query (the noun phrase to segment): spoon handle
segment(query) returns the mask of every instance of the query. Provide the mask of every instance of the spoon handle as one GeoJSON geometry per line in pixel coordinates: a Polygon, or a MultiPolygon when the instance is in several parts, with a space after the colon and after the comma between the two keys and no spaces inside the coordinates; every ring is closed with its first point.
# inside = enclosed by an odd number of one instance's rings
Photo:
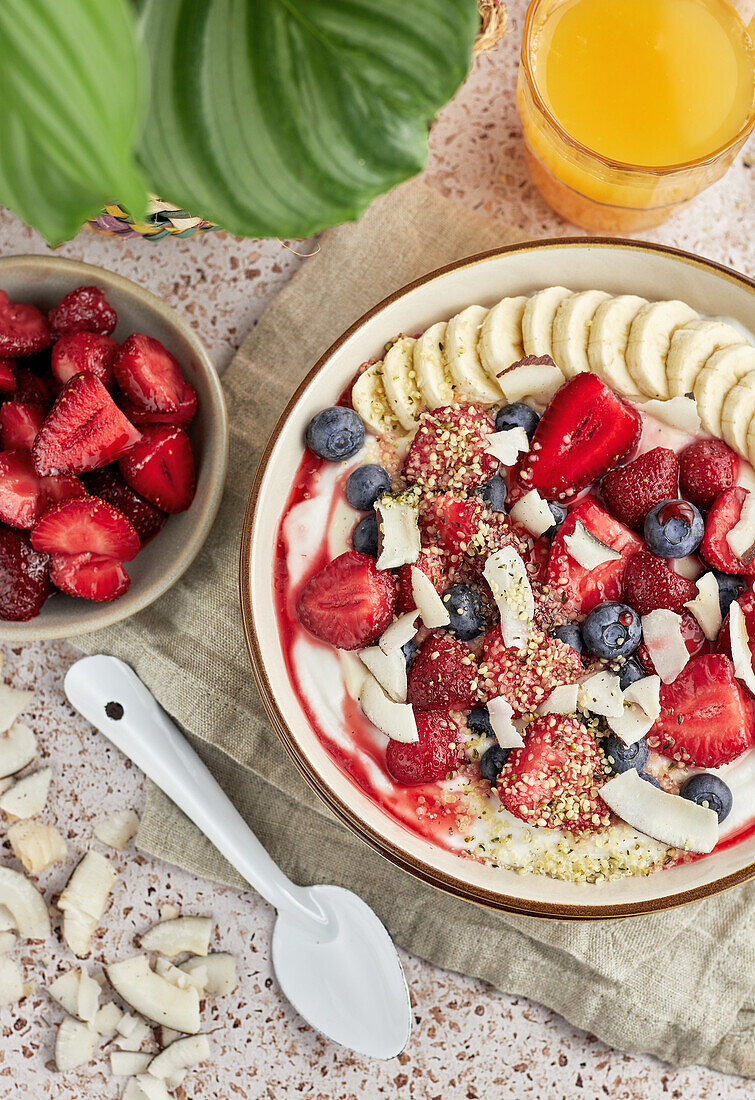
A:
{"type": "Polygon", "coordinates": [[[297,918],[314,932],[327,926],[327,919],[306,890],[291,882],[272,859],[195,752],[132,669],[119,659],[102,654],[79,659],[68,671],[64,685],[66,695],[73,706],[146,774],[193,822],[252,887],[278,910],[297,918]]]}

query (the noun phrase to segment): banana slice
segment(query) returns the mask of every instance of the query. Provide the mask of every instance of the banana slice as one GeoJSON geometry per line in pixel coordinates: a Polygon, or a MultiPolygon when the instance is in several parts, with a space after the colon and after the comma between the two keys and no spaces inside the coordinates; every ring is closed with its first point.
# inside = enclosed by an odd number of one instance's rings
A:
{"type": "Polygon", "coordinates": [[[478,350],[483,367],[491,378],[495,379],[511,365],[524,357],[522,326],[523,313],[528,300],[526,296],[504,298],[489,311],[480,331],[478,350]]]}
{"type": "Polygon", "coordinates": [[[698,314],[684,302],[676,300],[649,303],[640,309],[631,326],[625,355],[627,368],[640,392],[652,398],[665,399],[669,397],[669,387],[666,374],[666,360],[675,330],[691,321],[699,319],[698,314]]]}
{"type": "Polygon", "coordinates": [[[447,326],[445,351],[452,377],[457,389],[457,395],[465,399],[488,405],[501,401],[502,391],[496,381],[491,379],[483,367],[477,349],[480,330],[489,310],[477,305],[473,305],[464,310],[449,321],[447,326]]]}
{"type": "Polygon", "coordinates": [[[719,320],[694,320],[680,327],[673,333],[666,361],[666,370],[670,397],[683,396],[694,391],[695,382],[705,363],[714,352],[724,347],[743,342],[741,334],[729,324],[719,320]]]}
{"type": "Polygon", "coordinates": [[[387,399],[383,383],[383,361],[370,365],[359,377],[352,388],[352,404],[354,409],[365,423],[378,435],[385,438],[393,438],[403,433],[401,426],[387,399]]]}
{"type": "Polygon", "coordinates": [[[722,410],[721,423],[722,436],[727,444],[744,457],[748,456],[747,438],[750,421],[755,417],[755,370],[747,373],[736,385],[731,388],[726,396],[722,410]]]}
{"type": "Polygon", "coordinates": [[[714,436],[722,436],[722,410],[728,394],[746,374],[755,369],[755,347],[744,342],[715,351],[708,359],[699,374],[694,387],[694,393],[702,425],[704,429],[714,436]]]}
{"type": "Polygon", "coordinates": [[[552,331],[555,315],[563,300],[569,298],[573,292],[561,286],[553,286],[540,291],[531,296],[525,307],[522,320],[523,343],[525,354],[538,356],[546,354],[552,356],[552,331]]]}
{"type": "Polygon", "coordinates": [[[628,370],[626,362],[626,350],[632,324],[640,309],[648,304],[646,299],[633,295],[620,295],[606,301],[599,305],[593,317],[588,342],[587,353],[590,371],[622,395],[633,396],[637,394],[637,386],[628,370]]]}
{"type": "Polygon", "coordinates": [[[445,345],[447,324],[443,321],[430,326],[415,342],[413,351],[414,359],[414,369],[422,400],[430,410],[453,403],[454,397],[454,390],[445,354],[445,345]]]}
{"type": "Polygon", "coordinates": [[[408,431],[415,429],[424,405],[417,384],[414,363],[413,349],[416,341],[412,337],[400,336],[384,356],[382,380],[386,397],[401,426],[408,431]]]}
{"type": "Polygon", "coordinates": [[[611,297],[608,293],[596,289],[574,294],[562,300],[555,315],[552,328],[552,357],[568,379],[579,373],[586,372],[590,369],[587,350],[593,318],[599,306],[611,297]]]}

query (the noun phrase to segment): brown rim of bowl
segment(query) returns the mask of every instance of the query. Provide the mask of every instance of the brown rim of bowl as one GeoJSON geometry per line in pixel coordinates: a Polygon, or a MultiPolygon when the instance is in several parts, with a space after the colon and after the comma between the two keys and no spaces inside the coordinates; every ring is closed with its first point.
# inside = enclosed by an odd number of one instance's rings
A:
{"type": "Polygon", "coordinates": [[[250,554],[253,528],[261,484],[272,452],[284,423],[304,391],[336,350],[367,321],[407,293],[454,270],[475,265],[495,257],[512,253],[578,245],[594,247],[615,247],[666,254],[695,266],[713,270],[732,282],[755,290],[755,281],[718,263],[672,247],[617,238],[596,238],[582,236],[545,239],[511,245],[475,254],[437,269],[405,285],[368,310],[335,340],[300,382],[275,424],[258,464],[248,499],[242,531],[239,567],[239,584],[243,627],[254,678],[268,716],[285,749],[300,772],[339,820],[390,861],[419,879],[454,896],[489,908],[533,917],[568,920],[601,920],[651,914],[707,898],[744,883],[755,877],[755,861],[739,870],[703,886],[643,902],[593,906],[539,902],[501,894],[465,883],[406,853],[361,821],[320,776],[314,773],[282,716],[268,678],[252,615],[250,577],[250,554]]]}

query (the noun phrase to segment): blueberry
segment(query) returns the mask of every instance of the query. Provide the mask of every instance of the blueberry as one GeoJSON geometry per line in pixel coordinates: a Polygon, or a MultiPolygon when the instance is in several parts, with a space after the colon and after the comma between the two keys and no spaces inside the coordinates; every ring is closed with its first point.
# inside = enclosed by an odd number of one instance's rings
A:
{"type": "Polygon", "coordinates": [[[471,731],[478,736],[494,737],[494,732],[491,724],[487,706],[480,705],[472,708],[467,717],[467,723],[471,731]]]}
{"type": "Polygon", "coordinates": [[[416,655],[418,648],[417,642],[412,638],[407,641],[402,647],[402,652],[404,655],[407,669],[416,655]]]}
{"type": "Polygon", "coordinates": [[[640,772],[644,769],[649,757],[649,749],[646,741],[642,739],[627,747],[619,738],[611,733],[605,744],[604,751],[610,765],[615,773],[622,773],[633,768],[640,772]]]}
{"type": "Polygon", "coordinates": [[[717,570],[712,570],[714,576],[718,584],[719,592],[719,602],[721,615],[724,619],[729,611],[731,603],[746,589],[746,583],[742,578],[736,575],[721,572],[717,570]]]}
{"type": "Polygon", "coordinates": [[[629,685],[643,678],[648,674],[636,658],[629,658],[620,670],[620,687],[623,692],[629,685]]]}
{"type": "Polygon", "coordinates": [[[649,774],[644,772],[640,772],[640,778],[645,781],[651,784],[658,789],[662,789],[660,782],[653,776],[649,774]]]}
{"type": "Polygon", "coordinates": [[[506,762],[510,750],[501,748],[497,743],[486,750],[483,754],[480,760],[480,770],[482,777],[492,785],[496,784],[500,772],[506,762]]]}
{"type": "Polygon", "coordinates": [[[484,503],[491,511],[504,513],[507,493],[507,488],[503,478],[498,474],[496,474],[476,489],[474,494],[481,498],[484,503]]]}
{"type": "Polygon", "coordinates": [[[636,612],[627,605],[619,602],[607,602],[597,606],[587,617],[582,626],[582,634],[585,645],[596,656],[605,660],[631,656],[639,646],[642,634],[640,618],[636,612]]]}
{"type": "Polygon", "coordinates": [[[680,793],[682,797],[701,805],[706,805],[717,813],[719,822],[723,822],[730,813],[732,806],[732,793],[727,784],[716,775],[709,773],[699,773],[688,778],[681,787],[680,793]]]}
{"type": "Polygon", "coordinates": [[[680,499],[664,501],[657,505],[647,514],[644,524],[644,537],[649,549],[658,556],[665,558],[679,558],[693,553],[700,545],[704,532],[704,522],[698,509],[688,502],[680,499]]]}
{"type": "Polygon", "coordinates": [[[485,624],[484,604],[480,595],[474,588],[463,584],[455,584],[446,589],[442,598],[450,616],[450,621],[448,629],[463,641],[468,641],[478,636],[484,630],[485,624]]]}
{"type": "Polygon", "coordinates": [[[495,428],[497,432],[511,429],[517,427],[523,427],[529,439],[531,440],[540,419],[533,409],[523,402],[515,402],[501,407],[495,415],[495,428]]]}
{"type": "Polygon", "coordinates": [[[545,537],[552,538],[566,518],[567,514],[567,509],[558,503],[547,501],[548,507],[555,521],[553,525],[546,529],[544,533],[545,537]]]}
{"type": "Polygon", "coordinates": [[[384,468],[376,464],[369,464],[356,468],[348,478],[345,491],[347,500],[352,507],[361,511],[373,510],[376,500],[391,488],[390,477],[384,468]]]}
{"type": "Polygon", "coordinates": [[[352,534],[352,542],[354,550],[374,557],[378,556],[379,549],[378,536],[378,521],[374,511],[361,520],[355,527],[352,534]]]}
{"type": "Polygon", "coordinates": [[[320,411],[310,420],[306,433],[306,444],[317,456],[330,461],[342,461],[355,455],[363,445],[365,433],[364,425],[361,419],[353,409],[339,406],[335,406],[320,411]]]}
{"type": "Polygon", "coordinates": [[[553,632],[553,636],[575,649],[580,656],[583,654],[584,644],[580,627],[576,624],[572,623],[568,623],[555,628],[553,632]]]}

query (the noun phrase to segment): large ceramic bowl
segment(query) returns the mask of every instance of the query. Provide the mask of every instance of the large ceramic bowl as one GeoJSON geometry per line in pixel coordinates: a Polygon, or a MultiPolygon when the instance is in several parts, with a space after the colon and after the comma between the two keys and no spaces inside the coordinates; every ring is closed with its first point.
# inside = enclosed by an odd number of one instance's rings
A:
{"type": "Polygon", "coordinates": [[[65,294],[80,285],[97,285],[102,289],[119,316],[114,338],[121,341],[132,332],[143,332],[160,340],[177,358],[198,395],[198,412],[189,429],[197,468],[197,490],[189,510],[170,518],[162,530],[126,567],[132,583],[124,596],[110,603],[97,603],[56,593],[45,604],[40,615],[26,623],[0,622],[0,641],[9,642],[71,637],[111,625],[145,608],[167,590],[190,565],[207,536],[220,504],[226,471],[228,440],[226,412],[219,378],[201,341],[177,313],[154,295],[129,280],[97,266],[57,257],[29,255],[0,259],[0,287],[14,300],[28,301],[47,311],[65,294]]]}
{"type": "Polygon", "coordinates": [[[519,245],[467,259],[423,277],[384,300],[349,328],[315,364],[282,413],[260,463],[251,492],[243,533],[240,572],[242,607],[249,650],[256,679],[272,723],[299,769],[339,818],[366,841],[403,869],[446,891],[493,908],[558,919],[595,919],[648,913],[704,898],[755,877],[755,836],[696,861],[643,877],[634,877],[596,885],[572,883],[485,866],[436,847],[389,816],[345,774],[317,737],[287,677],[276,621],[270,553],[294,473],[302,457],[305,426],[315,411],[334,402],[362,362],[379,354],[387,341],[400,332],[417,332],[473,303],[492,305],[503,296],[525,294],[557,283],[578,291],[598,287],[614,294],[632,293],[651,299],[681,298],[704,315],[733,317],[751,330],[755,328],[755,283],[714,263],[674,250],[631,242],[574,238],[519,245]]]}

